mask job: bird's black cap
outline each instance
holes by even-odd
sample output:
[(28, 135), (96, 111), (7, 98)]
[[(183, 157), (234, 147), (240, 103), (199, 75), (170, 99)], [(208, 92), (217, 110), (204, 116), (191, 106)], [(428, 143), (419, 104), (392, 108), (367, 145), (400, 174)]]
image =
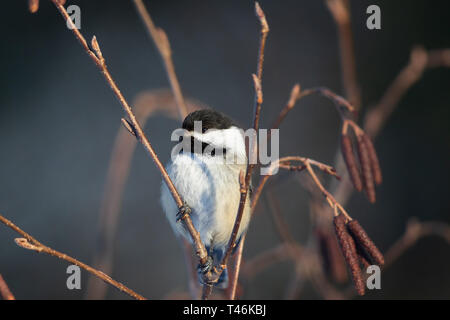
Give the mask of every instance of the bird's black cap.
[(212, 109), (203, 109), (192, 112), (183, 120), (182, 128), (189, 131), (194, 131), (194, 121), (202, 121), (202, 132), (205, 132), (210, 129), (227, 129), (234, 125), (233, 121), (229, 118), (223, 114), (219, 112)]

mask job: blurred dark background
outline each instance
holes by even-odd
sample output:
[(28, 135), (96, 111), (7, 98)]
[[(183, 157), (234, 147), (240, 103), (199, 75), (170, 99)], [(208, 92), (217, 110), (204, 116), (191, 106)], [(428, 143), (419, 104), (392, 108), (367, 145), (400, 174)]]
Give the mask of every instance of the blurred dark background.
[[(42, 1), (38, 14), (31, 15), (25, 0), (4, 2), (0, 20), (2, 36), (0, 91), (0, 212), (47, 245), (90, 263), (94, 254), (99, 211), (110, 155), (122, 114), (120, 106), (97, 69), (70, 32), (50, 1)], [(362, 223), (383, 252), (403, 233), (408, 219), (414, 215), (421, 220), (438, 220), (449, 223), (450, 159), (450, 69), (434, 69), (426, 72), (421, 80), (409, 90), (376, 141), (385, 178), (375, 205), (370, 205), (361, 194), (354, 195), (346, 208)], [(253, 12), (253, 1), (187, 1), (145, 1), (155, 23), (166, 31), (171, 42), (174, 62), (184, 94), (200, 100), (245, 124), (250, 122), (253, 97), (251, 74), (255, 70), (259, 27)], [(286, 101), (293, 84), (299, 82), (303, 87), (324, 86), (342, 94), (338, 47), (335, 25), (323, 1), (280, 1), (260, 0), (270, 26), (263, 80), (264, 98), (262, 125), (268, 127)], [(188, 289), (182, 251), (162, 213), (159, 201), (160, 175), (142, 148), (138, 146), (126, 186), (116, 242), (113, 277), (149, 298), (160, 299), (175, 291)], [(428, 49), (450, 47), (449, 1), (352, 1), (352, 17), (358, 73), (365, 108), (375, 103), (409, 58), (412, 47), (419, 43)], [(96, 34), (111, 72), (125, 96), (130, 101), (143, 90), (167, 87), (168, 83), (157, 51), (148, 37), (131, 1), (85, 1), (68, 1), (81, 7), (81, 31), (88, 40)], [(450, 299), (450, 247), (441, 238), (431, 237), (420, 241), (382, 274), (382, 290), (367, 293), (368, 299), (421, 298)], [(85, 290), (66, 290), (66, 262), (24, 250), (14, 244), (15, 233), (0, 224), (0, 270), (18, 299), (81, 299)], [(320, 97), (306, 98), (284, 123), (280, 132), (281, 155), (302, 155), (332, 164), (338, 141), (339, 119), (330, 102)], [(308, 195), (292, 180), (277, 190), (285, 216), (298, 240), (304, 242), (311, 229), (308, 217)], [(267, 270), (246, 287), (244, 298), (281, 298), (292, 273), (292, 264), (285, 262)], [(263, 206), (250, 228), (243, 258), (251, 257), (280, 243), (269, 218)], [(166, 163), (171, 149), (170, 134), (178, 123), (159, 116), (150, 120), (145, 130), (159, 155)], [(382, 12), (382, 30), (371, 31), (366, 28), (366, 7), (378, 3)], [(319, 298), (313, 289), (307, 286), (299, 298)], [(129, 298), (110, 287), (107, 299)], [(86, 289), (88, 273), (82, 272), (82, 289)]]

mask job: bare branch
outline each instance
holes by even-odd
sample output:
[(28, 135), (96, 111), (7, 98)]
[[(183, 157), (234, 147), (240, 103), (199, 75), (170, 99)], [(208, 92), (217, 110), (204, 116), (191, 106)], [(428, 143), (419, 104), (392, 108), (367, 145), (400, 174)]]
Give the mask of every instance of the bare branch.
[(261, 30), (259, 50), (258, 60), (257, 67), (257, 76), (260, 82), (262, 82), (262, 77), (263, 67), (264, 57), (265, 45), (269, 30), (269, 28), (265, 15), (258, 2), (255, 2), (255, 11), (259, 21), (260, 21), (261, 26)]
[(11, 291), (10, 290), (6, 282), (3, 278), (1, 274), (0, 275), (0, 294), (4, 300), (15, 300), (15, 298)]
[[(255, 277), (259, 273), (268, 267), (278, 262), (284, 261), (292, 257), (289, 251), (290, 244), (283, 243), (275, 247), (267, 250), (266, 250), (252, 258), (245, 261), (242, 266), (242, 276), (249, 280)], [(302, 246), (296, 244), (299, 250), (302, 250)]]
[(148, 11), (142, 1), (143, 0), (134, 0), (134, 3), (139, 14), (146, 27), (147, 31), (152, 39), (160, 54), (163, 61), (170, 84), (176, 100), (181, 121), (187, 116), (188, 110), (183, 97), (180, 85), (177, 78), (174, 65), (171, 56), (172, 55), (169, 41), (167, 35), (164, 30), (155, 26)]
[[(253, 143), (249, 152), (249, 160), (247, 166), (245, 177), (245, 179), (242, 172), (239, 177), (240, 189), (240, 199), (239, 206), (234, 225), (231, 236), (228, 243), (227, 248), (221, 262), (219, 270), (215, 270), (214, 278), (217, 279), (227, 266), (228, 259), (235, 246), (236, 237), (239, 230), (240, 224), (247, 201), (247, 196), (250, 185), (252, 173), (255, 165), (250, 163), (250, 159), (257, 159), (258, 149), (257, 143)], [(253, 128), (255, 133), (258, 132), (261, 107), (263, 100), (262, 85), (261, 87), (265, 45), (269, 29), (265, 15), (258, 2), (255, 2), (255, 9), (256, 15), (261, 25), (260, 41), (258, 53), (257, 73), (252, 75), (255, 89), (255, 97), (253, 117)], [(207, 299), (212, 290), (211, 285), (205, 285), (203, 292), (203, 299)], [(238, 277), (239, 271), (237, 271), (235, 281), (238, 281)], [(239, 255), (235, 259), (242, 259)], [(241, 241), (241, 247), (245, 243)], [(243, 254), (241, 250), (239, 254)]]
[(233, 271), (229, 273), (230, 277), (230, 282), (228, 288), (227, 287), (228, 294), (227, 296), (229, 300), (235, 300), (236, 298), (236, 294), (238, 283), (239, 276), (241, 267), (243, 250), (246, 236), (246, 234), (244, 234), (241, 239), (241, 241), (234, 258), (234, 264), (232, 270)]
[[(337, 110), (342, 118), (347, 118), (344, 112), (354, 113), (356, 109), (351, 103), (341, 96), (340, 96), (329, 89), (324, 87), (319, 87), (302, 90), (300, 90), (300, 85), (296, 84), (291, 91), (290, 97), (286, 106), (282, 109), (277, 118), (272, 125), (272, 129), (277, 129), (281, 124), (284, 120), (289, 112), (295, 107), (297, 102), (301, 99), (307, 96), (314, 94), (319, 94), (329, 99), (334, 102)], [(342, 111), (340, 107), (345, 108)]]
[[(99, 230), (98, 234), (97, 247), (93, 261), (93, 266), (111, 275), (113, 268), (112, 262), (113, 258), (113, 245), (120, 213), (123, 195), (124, 187), (130, 171), (131, 163), (135, 148), (137, 143), (137, 139), (130, 139), (129, 130), (126, 131), (119, 127), (110, 159), (105, 185), (103, 197), (101, 203), (99, 215)], [(144, 126), (152, 116), (159, 114), (178, 121), (178, 109), (173, 95), (167, 88), (141, 92), (134, 100), (133, 104), (136, 117), (138, 122)], [(95, 277), (90, 277), (88, 284), (88, 289), (86, 290), (87, 298), (96, 300), (103, 299), (106, 294), (107, 286), (102, 282), (94, 281)], [(188, 98), (186, 101), (187, 109), (192, 111), (203, 105), (203, 103)], [(127, 120), (127, 125), (130, 126)]]
[(29, 11), (32, 13), (36, 13), (38, 11), (39, 7), (39, 0), (30, 0), (28, 1)]
[(351, 28), (351, 23), (349, 5), (349, 0), (327, 0), (326, 3), (335, 21), (337, 26), (340, 51), (341, 67), (342, 77), (346, 96), (359, 111), (361, 103), (361, 97), (360, 86), (359, 88), (356, 72), (356, 66), (354, 53), (353, 34)]
[(406, 229), (402, 237), (399, 238), (387, 251), (385, 255), (385, 266), (391, 265), (402, 254), (408, 249), (412, 246), (420, 239), (424, 237), (434, 235), (442, 237), (450, 246), (450, 226), (444, 223), (435, 221), (423, 222), (417, 221), (419, 220), (415, 218), (411, 218), (406, 225)]
[[(127, 115), (138, 140), (143, 146), (155, 163), (161, 174), (177, 206), (180, 210), (185, 207), (185, 205), (164, 167), (143, 131), (137, 120), (135, 115), (113, 79), (107, 67), (99, 46), (94, 36), (92, 43), (95, 53), (91, 51), (85, 39), (73, 23), (64, 7), (56, 0), (51, 0), (55, 5), (69, 25), (71, 25), (71, 29), (76, 38), (77, 38), (87, 53), (98, 67), (121, 104), (124, 111)], [(190, 234), (195, 247), (195, 251), (201, 263), (205, 263), (208, 255), (205, 247), (201, 240), (198, 232), (193, 225), (192, 221), (188, 214), (182, 219), (186, 228)]]
[(313, 166), (326, 173), (333, 176), (338, 177), (334, 168), (322, 163), (308, 158), (297, 156), (287, 156), (279, 159), (271, 164), (271, 165), (267, 170), (267, 175), (262, 178), (255, 192), (255, 194), (252, 200), (252, 213), (257, 204), (261, 193), (263, 188), (267, 181), (272, 175), (273, 171), (278, 167), (284, 169), (291, 170), (292, 166), (291, 163), (296, 161), (301, 162), (304, 168), (306, 169), (313, 179), (314, 182), (321, 192), (326, 198), (329, 202), (331, 207), (338, 206), (338, 209), (344, 213), (344, 215), (348, 216), (345, 210), (341, 207), (330, 193), (324, 188), (322, 184), (317, 177), (312, 168)]
[(408, 90), (411, 87), (422, 77), (423, 73), (427, 68), (450, 67), (450, 49), (433, 50), (427, 51), (421, 47), (415, 47), (411, 52), (409, 62), (400, 72), (387, 89), (376, 106), (369, 110), (364, 120), (364, 130), (373, 138), (378, 134), (383, 125), (394, 110), (400, 100)]
[(35, 251), (40, 253), (42, 252), (61, 259), (80, 267), (104, 281), (110, 284), (119, 290), (127, 294), (136, 299), (141, 300), (145, 300), (145, 298), (139, 294), (130, 289), (121, 283), (114, 280), (109, 276), (102, 272), (93, 268), (86, 264), (66, 254), (62, 253), (44, 245), (10, 221), (1, 215), (0, 216), (0, 222), (1, 222), (14, 231), (24, 237), (15, 239), (16, 244), (26, 249)]

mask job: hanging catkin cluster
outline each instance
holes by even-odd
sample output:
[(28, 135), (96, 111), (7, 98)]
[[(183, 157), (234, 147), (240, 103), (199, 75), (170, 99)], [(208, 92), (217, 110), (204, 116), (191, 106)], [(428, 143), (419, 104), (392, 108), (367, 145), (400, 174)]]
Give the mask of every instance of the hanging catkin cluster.
[(334, 225), (336, 234), (345, 259), (351, 274), (356, 289), (359, 295), (364, 295), (365, 291), (365, 284), (360, 266), (361, 264), (366, 267), (370, 265), (379, 265), (380, 267), (384, 265), (384, 260), (383, 256), (357, 220), (348, 221), (344, 215), (340, 214), (334, 217)]

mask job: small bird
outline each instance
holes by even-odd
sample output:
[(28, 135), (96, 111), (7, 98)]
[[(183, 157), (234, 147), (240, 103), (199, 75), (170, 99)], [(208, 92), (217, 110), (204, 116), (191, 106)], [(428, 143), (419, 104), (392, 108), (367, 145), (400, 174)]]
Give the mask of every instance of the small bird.
[[(207, 272), (214, 266), (219, 264), (224, 254), (233, 229), (239, 205), (240, 195), (239, 175), (241, 171), (245, 172), (247, 165), (247, 156), (243, 130), (236, 126), (230, 118), (212, 109), (202, 109), (190, 113), (184, 120), (182, 125), (183, 133), (179, 138), (182, 146), (181, 150), (172, 153), (172, 158), (166, 167), (168, 173), (180, 195), (191, 210), (190, 216), (194, 226), (199, 233), (209, 255), (208, 264), (198, 267), (199, 279), (201, 283), (201, 274)], [(161, 204), (168, 220), (176, 235), (181, 236), (191, 241), (190, 234), (184, 229), (183, 224), (177, 217), (178, 209), (165, 183), (163, 183), (161, 189)], [(250, 216), (250, 197), (248, 195), (237, 237), (237, 249), (241, 237), (248, 227)], [(228, 278), (226, 268), (214, 286), (225, 289), (228, 285)]]

